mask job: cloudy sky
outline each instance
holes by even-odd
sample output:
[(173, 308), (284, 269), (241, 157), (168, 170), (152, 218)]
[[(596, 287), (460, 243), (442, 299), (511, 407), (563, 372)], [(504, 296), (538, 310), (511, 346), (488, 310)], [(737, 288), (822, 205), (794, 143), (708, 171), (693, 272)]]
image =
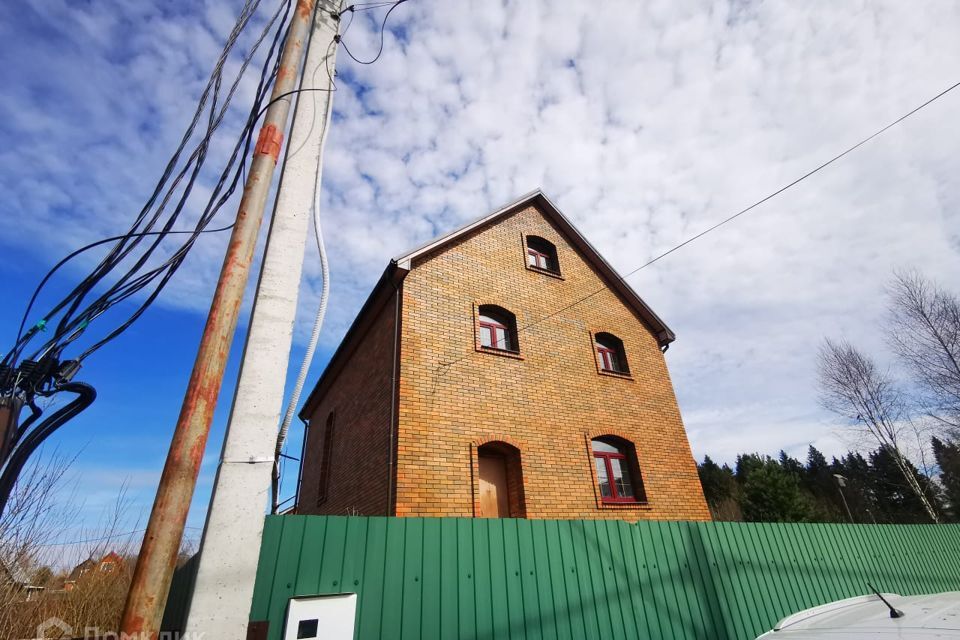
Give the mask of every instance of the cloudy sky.
[[(410, 0), (392, 13), (382, 57), (373, 65), (359, 65), (340, 52), (334, 122), (326, 152), (322, 210), (332, 263), (331, 310), (312, 379), (316, 377), (390, 257), (540, 186), (622, 274), (782, 186), (960, 80), (960, 5), (945, 0), (913, 2), (441, 2)], [(679, 335), (667, 358), (695, 453), (730, 462), (742, 451), (804, 453), (811, 442), (830, 455), (845, 450), (834, 420), (817, 407), (814, 383), (814, 353), (823, 336), (848, 337), (887, 361), (881, 333), (885, 281), (897, 267), (915, 267), (954, 290), (960, 288), (959, 89), (826, 170), (739, 219), (630, 278), (630, 282)], [(0, 96), (0, 213), (5, 223), (0, 239), (0, 332), (11, 343), (27, 297), (49, 265), (84, 242), (122, 232), (139, 209), (183, 129), (241, 3), (229, 1), (139, 3), (42, 1), (0, 5), (0, 51), (4, 88)], [(53, 437), (48, 449), (83, 450), (74, 470), (87, 526), (127, 481), (137, 515), (145, 517), (175, 421), (225, 239), (207, 237), (158, 303), (135, 328), (90, 360), (82, 375), (101, 392), (96, 405)], [(232, 376), (226, 384), (189, 524), (200, 527), (229, 404)], [(357, 14), (345, 39), (354, 55), (368, 60), (378, 49), (380, 10)], [(311, 252), (294, 358), (298, 360), (316, 302), (318, 261)], [(91, 264), (81, 260), (51, 289), (50, 302)], [(277, 3), (262, 0), (260, 23)], [(249, 103), (250, 83), (236, 100)]]

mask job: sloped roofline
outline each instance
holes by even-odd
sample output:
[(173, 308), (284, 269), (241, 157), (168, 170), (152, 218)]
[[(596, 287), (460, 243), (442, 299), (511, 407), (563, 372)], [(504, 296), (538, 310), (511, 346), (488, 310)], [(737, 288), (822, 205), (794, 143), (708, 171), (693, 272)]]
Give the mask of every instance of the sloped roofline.
[(415, 259), (442, 249), (448, 244), (469, 233), (480, 229), (531, 205), (535, 206), (562, 231), (580, 252), (601, 274), (612, 290), (619, 294), (652, 329), (662, 348), (677, 339), (675, 334), (666, 324), (644, 301), (639, 295), (602, 256), (548, 197), (539, 188), (526, 194), (520, 198), (445, 235), (434, 239), (408, 252), (395, 257), (392, 262), (401, 269), (409, 272)]
[(537, 189), (489, 214), (394, 258), (389, 263), (322, 373), (299, 413), (301, 419), (306, 420), (324, 394), (327, 386), (335, 377), (358, 342), (370, 327), (374, 315), (382, 306), (411, 269), (413, 260), (439, 250), (459, 238), (529, 206), (534, 205), (561, 230), (580, 252), (601, 274), (610, 287), (649, 325), (662, 348), (674, 341), (676, 336), (663, 321), (597, 251), (541, 190)]

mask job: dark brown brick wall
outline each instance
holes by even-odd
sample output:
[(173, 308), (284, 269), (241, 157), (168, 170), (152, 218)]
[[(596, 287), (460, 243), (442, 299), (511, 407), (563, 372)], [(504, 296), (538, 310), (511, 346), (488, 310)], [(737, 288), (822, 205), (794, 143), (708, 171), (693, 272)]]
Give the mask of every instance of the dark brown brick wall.
[[(606, 288), (597, 273), (534, 207), (530, 207), (416, 262), (404, 281), (396, 502), (397, 516), (473, 516), (476, 508), (476, 448), (485, 442), (501, 439), (519, 448), (526, 516), (536, 518), (710, 519), (663, 355), (653, 334), (617, 295)], [(617, 435), (634, 443), (649, 504), (641, 506), (606, 506), (599, 502), (589, 438), (605, 434)], [(518, 327), (539, 322), (519, 335), (520, 356), (512, 357), (478, 351), (474, 308), (481, 304), (496, 304), (515, 313)], [(599, 331), (611, 332), (623, 340), (631, 376), (623, 377), (598, 373), (591, 335)], [(523, 234), (542, 236), (557, 245), (562, 279), (526, 269)], [(543, 318), (597, 290), (592, 298), (547, 320)]]
[[(391, 410), (396, 301), (395, 294), (381, 306), (366, 334), (358, 337), (355, 350), (347, 357), (345, 365), (333, 379), (310, 415), (297, 513), (324, 514), (389, 515), (390, 511)], [(328, 457), (329, 463), (326, 498), (318, 504), (319, 486), (323, 473), (325, 423), (332, 411), (334, 416), (332, 444)]]

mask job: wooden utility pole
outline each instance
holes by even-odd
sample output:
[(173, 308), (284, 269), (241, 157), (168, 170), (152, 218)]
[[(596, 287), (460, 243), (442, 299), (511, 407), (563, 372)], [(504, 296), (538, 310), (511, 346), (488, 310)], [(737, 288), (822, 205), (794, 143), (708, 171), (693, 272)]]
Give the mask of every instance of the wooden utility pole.
[(185, 629), (187, 636), (212, 640), (233, 640), (246, 637), (263, 529), (265, 508), (268, 503), (279, 426), (310, 215), (316, 203), (322, 170), (322, 154), (333, 103), (333, 79), (340, 0), (318, 0), (317, 8), (279, 186), (231, 412), (200, 549), (198, 569)]
[[(314, 13), (314, 0), (298, 0), (289, 28), (271, 97), (257, 143), (227, 251), (144, 537), (120, 626), (121, 635), (147, 640), (157, 636), (194, 490), (236, 325), (268, 194), (282, 144), (297, 78)], [(236, 522), (237, 526), (247, 526), (251, 523)]]

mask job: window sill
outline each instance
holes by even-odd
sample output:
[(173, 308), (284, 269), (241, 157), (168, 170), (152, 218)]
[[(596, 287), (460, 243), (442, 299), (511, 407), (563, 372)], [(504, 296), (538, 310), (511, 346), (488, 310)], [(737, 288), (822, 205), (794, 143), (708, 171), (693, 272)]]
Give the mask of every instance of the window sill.
[(651, 510), (652, 508), (648, 501), (624, 502), (608, 502), (600, 500), (597, 506), (602, 509), (632, 509)]
[(554, 278), (562, 281), (566, 279), (559, 273), (550, 270), (544, 269), (527, 264), (526, 266), (527, 270), (531, 271)]
[(479, 345), (475, 346), (477, 351), (493, 355), (519, 360), (524, 360), (523, 356), (517, 351), (512, 351)]
[(602, 369), (598, 369), (598, 374), (600, 375), (627, 380), (633, 381), (633, 376), (629, 373), (623, 373), (610, 370)]

